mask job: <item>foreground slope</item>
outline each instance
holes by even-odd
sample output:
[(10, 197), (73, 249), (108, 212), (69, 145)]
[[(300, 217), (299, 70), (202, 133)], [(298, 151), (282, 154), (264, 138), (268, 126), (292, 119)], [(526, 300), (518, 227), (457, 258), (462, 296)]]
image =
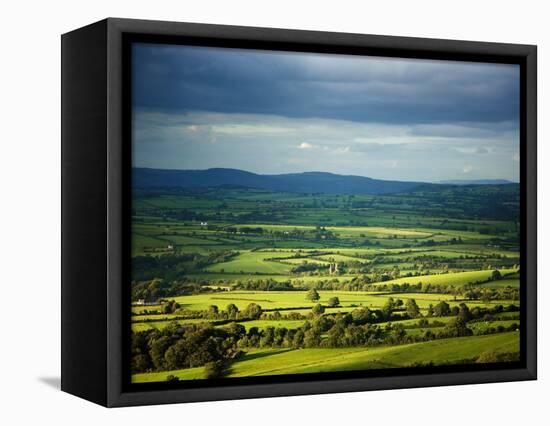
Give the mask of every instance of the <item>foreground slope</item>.
[[(268, 349), (252, 350), (231, 366), (228, 377), (239, 377), (326, 372), (405, 367), (420, 363), (425, 363), (428, 358), (434, 365), (441, 365), (475, 361), (482, 353), (490, 351), (496, 354), (515, 353), (519, 352), (519, 332), (509, 332), (490, 335), (464, 337), (401, 345), (369, 348), (361, 347), (321, 349)], [(204, 367), (165, 372), (133, 374), (133, 383), (144, 382), (164, 381), (169, 374), (184, 380), (203, 379)]]

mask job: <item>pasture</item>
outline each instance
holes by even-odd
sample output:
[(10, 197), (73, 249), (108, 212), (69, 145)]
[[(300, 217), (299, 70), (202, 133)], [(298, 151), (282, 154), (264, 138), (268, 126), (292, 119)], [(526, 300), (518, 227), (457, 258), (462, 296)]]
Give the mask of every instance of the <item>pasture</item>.
[[(318, 301), (307, 300), (307, 291), (232, 291), (226, 292), (174, 297), (169, 300), (174, 300), (187, 310), (207, 310), (211, 305), (215, 305), (224, 310), (228, 304), (235, 304), (239, 309), (243, 309), (251, 303), (259, 304), (264, 310), (283, 310), (310, 309), (315, 305), (319, 303), (326, 306), (330, 298), (339, 297), (340, 307), (347, 308), (366, 307), (373, 308), (382, 308), (390, 297), (404, 300), (415, 299), (420, 308), (426, 308), (431, 304), (435, 304), (442, 300), (447, 302), (452, 306), (460, 304), (465, 300), (459, 299), (455, 300), (454, 296), (445, 294), (411, 293), (395, 294), (368, 292), (334, 291), (318, 291), (320, 297)], [(513, 301), (495, 302), (469, 301), (468, 303), (473, 305), (488, 306), (498, 303), (512, 302)]]
[[(244, 326), (244, 333), (259, 329), (259, 340), (252, 344), (239, 334), (230, 343), (245, 354), (228, 363), (223, 377), (240, 377), (406, 367), (410, 365), (472, 363), (483, 353), (516, 354), (519, 350), (519, 332), (509, 330), (519, 323), (520, 262), (516, 191), (510, 187), (489, 198), (486, 188), (458, 188), (437, 192), (424, 191), (389, 195), (299, 194), (235, 187), (183, 190), (158, 189), (136, 194), (133, 205), (132, 232), (132, 335), (146, 335), (149, 343), (170, 330), (205, 326), (214, 334), (235, 329), (234, 323)], [(326, 328), (309, 344), (280, 339), (279, 343), (264, 343), (269, 329), (284, 333), (307, 332), (309, 326), (323, 320), (335, 323), (362, 308), (378, 312), (375, 324), (356, 323), (365, 334), (375, 328), (382, 330), (375, 336), (358, 343), (322, 347), (337, 333)], [(205, 367), (161, 369), (163, 360), (152, 363), (153, 352), (149, 346), (134, 356), (148, 355), (148, 364), (131, 376), (134, 382), (166, 381), (168, 374), (183, 380), (204, 379)], [(468, 310), (481, 312), (477, 318), (466, 317), (467, 337), (449, 337), (449, 326), (456, 322), (457, 314), (465, 304)], [(433, 307), (445, 301), (450, 310), (441, 316), (433, 316)], [(247, 307), (253, 303), (262, 309), (257, 316), (246, 318)], [(315, 289), (319, 297), (316, 301), (308, 297), (309, 290)], [(322, 313), (312, 311), (318, 303), (324, 308)], [(239, 313), (228, 314), (234, 304)], [(406, 307), (416, 305), (411, 314)], [(396, 332), (402, 326), (404, 334)]]
[[(510, 332), (493, 335), (457, 338), (389, 347), (370, 348), (306, 349), (266, 349), (250, 351), (232, 365), (227, 377), (240, 377), (344, 371), (405, 367), (424, 362), (428, 359), (435, 365), (445, 365), (472, 361), (480, 356), (480, 348), (488, 348), (495, 353), (517, 353), (519, 349), (519, 333)], [(161, 372), (136, 374), (131, 377), (134, 383), (166, 380), (166, 376), (170, 374), (185, 380), (204, 379), (204, 368), (194, 368)]]

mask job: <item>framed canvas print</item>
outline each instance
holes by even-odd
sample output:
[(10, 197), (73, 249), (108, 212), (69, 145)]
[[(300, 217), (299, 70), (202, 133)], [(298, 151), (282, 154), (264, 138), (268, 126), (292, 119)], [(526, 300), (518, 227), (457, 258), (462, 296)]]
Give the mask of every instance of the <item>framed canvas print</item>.
[(62, 36), (62, 390), (107, 406), (119, 406), (536, 379), (536, 46), (116, 19), (108, 19)]

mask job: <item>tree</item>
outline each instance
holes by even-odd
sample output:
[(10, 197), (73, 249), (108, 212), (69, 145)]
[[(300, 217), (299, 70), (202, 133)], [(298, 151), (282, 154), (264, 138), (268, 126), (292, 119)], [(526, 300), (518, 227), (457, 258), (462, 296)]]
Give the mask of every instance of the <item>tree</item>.
[(372, 322), (373, 318), (372, 317), (372, 313), (369, 308), (365, 307), (366, 308), (362, 308), (353, 310), (351, 314), (353, 319), (353, 322), (358, 325), (363, 325)]
[(434, 308), (434, 315), (439, 317), (443, 316), (447, 316), (449, 315), (451, 311), (450, 309), (450, 305), (444, 301), (440, 301)]
[(345, 328), (351, 324), (353, 323), (353, 318), (351, 314), (347, 313), (341, 314), (343, 313), (339, 313), (335, 318), (335, 322), (340, 324)]
[(502, 279), (502, 276), (499, 270), (493, 270), (491, 276), (491, 280), (498, 280)]
[(226, 306), (226, 311), (228, 315), (229, 319), (235, 319), (239, 311), (238, 307), (235, 304), (231, 303)]
[(275, 328), (270, 326), (265, 328), (261, 339), (260, 344), (263, 347), (269, 347), (273, 344), (275, 336)]
[(325, 312), (325, 308), (320, 304), (316, 304), (312, 309), (312, 313), (317, 316), (320, 315), (321, 315)]
[(169, 301), (168, 301), (162, 305), (162, 310), (164, 314), (174, 313), (180, 306), (178, 303), (173, 300)]
[(239, 323), (231, 322), (226, 328), (227, 331), (238, 339), (242, 337), (246, 334), (246, 327), (241, 324), (237, 324)]
[(431, 340), (435, 339), (436, 336), (435, 335), (431, 330), (426, 330), (422, 333), (421, 338), (425, 341)]
[(315, 321), (313, 325), (316, 329), (317, 329), (322, 333), (327, 331), (331, 328), (332, 328), (335, 323), (335, 322), (332, 316), (319, 316)]
[(478, 292), (474, 290), (469, 290), (464, 293), (464, 297), (470, 300), (475, 300), (479, 299), (479, 292)]
[(242, 315), (246, 318), (254, 319), (258, 319), (261, 316), (262, 312), (262, 308), (258, 304), (252, 303), (250, 303), (242, 313)]
[(434, 314), (434, 308), (432, 304), (429, 304), (428, 311), (427, 310), (427, 315), (428, 317), (432, 317)]
[(144, 354), (137, 354), (132, 357), (132, 371), (139, 372), (144, 372), (148, 370), (151, 366), (150, 360), (148, 356)]
[(469, 336), (473, 335), (473, 331), (467, 327), (466, 322), (457, 317), (448, 322), (444, 330), (446, 335), (450, 337), (456, 337)]
[(420, 310), (415, 300), (416, 299), (408, 299), (406, 305), (406, 311), (408, 315), (412, 318), (416, 318), (416, 317), (420, 316)]
[(304, 343), (305, 347), (318, 347), (321, 341), (321, 336), (319, 330), (316, 328), (309, 328), (304, 334)]
[(297, 347), (298, 348), (303, 346), (304, 342), (304, 332), (300, 329), (298, 330), (297, 330), (293, 337), (292, 344), (293, 347)]
[(402, 324), (396, 324), (393, 331), (395, 338), (397, 342), (402, 342), (405, 338), (407, 335), (407, 334)]
[(467, 322), (472, 319), (472, 315), (467, 305), (463, 303), (462, 302), (459, 306), (459, 311), (457, 317), (462, 320), (462, 321)]
[(180, 340), (166, 350), (164, 357), (163, 369), (174, 370), (182, 368), (187, 367), (187, 352), (185, 347), (185, 340)]
[(425, 328), (429, 327), (429, 321), (427, 319), (423, 318), (418, 321), (418, 327), (421, 328)]
[(329, 298), (327, 303), (329, 307), (336, 307), (340, 305), (340, 302), (338, 297), (333, 297)]
[(210, 305), (208, 309), (208, 312), (209, 316), (214, 317), (218, 315), (219, 311), (218, 306), (214, 305)]
[(274, 331), (274, 337), (273, 346), (281, 346), (283, 343), (288, 332), (288, 329), (284, 327), (276, 327)]
[(210, 362), (205, 365), (204, 373), (205, 379), (209, 379), (218, 378), (222, 376), (224, 371), (224, 365), (222, 361), (213, 361), (215, 362)]
[(363, 346), (367, 341), (368, 337), (367, 333), (363, 327), (357, 326), (352, 324), (348, 326), (345, 330), (345, 337), (344, 341), (346, 345), (353, 346)]
[(165, 369), (165, 354), (166, 350), (170, 347), (172, 342), (170, 338), (166, 336), (162, 336), (151, 343), (150, 356), (154, 366), (157, 370), (161, 370)]
[(309, 290), (306, 296), (307, 299), (313, 302), (315, 302), (319, 300), (320, 299), (320, 295), (319, 294), (315, 288), (313, 288)]
[(395, 302), (393, 298), (394, 297), (389, 297), (384, 306), (382, 309), (384, 315), (387, 319), (391, 318), (392, 312), (393, 314), (393, 309), (395, 309)]
[(487, 303), (491, 300), (492, 292), (490, 289), (484, 289), (482, 292), (481, 296), (481, 300), (485, 303)]
[(338, 324), (335, 324), (328, 332), (327, 339), (323, 343), (330, 347), (339, 347), (346, 346), (345, 337), (345, 328)]

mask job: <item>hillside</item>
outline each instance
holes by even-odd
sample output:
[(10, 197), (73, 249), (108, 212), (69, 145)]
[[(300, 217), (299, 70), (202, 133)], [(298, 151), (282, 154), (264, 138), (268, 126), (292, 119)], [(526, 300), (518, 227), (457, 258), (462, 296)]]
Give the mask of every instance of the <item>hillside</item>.
[(502, 185), (513, 184), (517, 183), (509, 180), (503, 179), (478, 179), (476, 180), (459, 179), (455, 180), (445, 180), (437, 182), (441, 184), (456, 185)]
[(209, 187), (225, 185), (235, 185), (284, 192), (307, 193), (346, 194), (389, 194), (409, 191), (422, 185), (424, 187), (437, 185), (417, 182), (408, 182), (381, 180), (359, 176), (343, 175), (321, 172), (308, 172), (291, 174), (269, 175), (262, 175), (235, 169), (215, 168), (204, 170), (172, 170), (141, 168), (133, 168), (133, 188), (138, 189), (169, 187), (180, 187), (184, 188), (201, 187)]

